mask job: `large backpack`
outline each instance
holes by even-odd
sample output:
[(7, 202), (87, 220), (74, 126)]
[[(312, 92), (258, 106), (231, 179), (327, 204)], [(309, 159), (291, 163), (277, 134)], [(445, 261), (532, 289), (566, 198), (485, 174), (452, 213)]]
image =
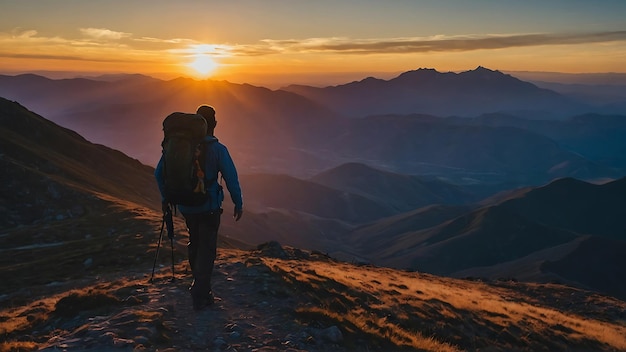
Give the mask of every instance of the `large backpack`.
[(197, 206), (205, 203), (209, 196), (204, 184), (205, 180), (205, 161), (206, 145), (203, 141), (207, 131), (207, 123), (201, 115), (178, 112), (174, 112), (166, 117), (163, 122), (164, 139), (162, 143), (163, 157), (164, 197), (172, 204), (191, 206)]

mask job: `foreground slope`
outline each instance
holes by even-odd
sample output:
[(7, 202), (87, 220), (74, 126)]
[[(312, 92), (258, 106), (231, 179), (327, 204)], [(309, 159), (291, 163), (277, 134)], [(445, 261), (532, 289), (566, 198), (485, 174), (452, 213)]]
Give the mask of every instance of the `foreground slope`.
[(149, 256), (141, 256), (154, 240), (147, 236), (159, 222), (159, 216), (150, 208), (160, 202), (149, 167), (127, 157), (121, 153), (100, 145), (94, 145), (72, 131), (62, 128), (14, 103), (0, 98), (0, 164), (3, 170), (0, 177), (0, 214), (0, 262), (2, 285), (0, 295), (19, 293), (16, 289), (97, 274), (101, 270), (109, 270), (149, 262)]
[(176, 280), (170, 281), (170, 268), (159, 272), (154, 283), (149, 283), (146, 273), (134, 271), (48, 297), (30, 298), (20, 305), (0, 310), (0, 327), (5, 338), (2, 348), (11, 348), (55, 350), (62, 349), (159, 350), (169, 348), (179, 351), (220, 350), (356, 351), (451, 351), (622, 350), (626, 349), (625, 302), (556, 284), (526, 284), (511, 282), (479, 282), (446, 278), (369, 266), (357, 266), (335, 261), (319, 254), (268, 243), (253, 251), (220, 249), (214, 276), (214, 290), (219, 298), (214, 306), (199, 312), (192, 311), (187, 290), (189, 275), (184, 273), (185, 264), (176, 267)]

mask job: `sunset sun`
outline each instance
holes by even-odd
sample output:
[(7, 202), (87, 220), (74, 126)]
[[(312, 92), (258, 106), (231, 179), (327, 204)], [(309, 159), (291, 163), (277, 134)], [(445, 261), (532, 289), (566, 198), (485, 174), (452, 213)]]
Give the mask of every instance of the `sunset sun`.
[(212, 58), (210, 54), (202, 53), (198, 53), (200, 54), (196, 54), (194, 60), (187, 65), (191, 68), (200, 76), (209, 76), (217, 69), (218, 65), (216, 61)]

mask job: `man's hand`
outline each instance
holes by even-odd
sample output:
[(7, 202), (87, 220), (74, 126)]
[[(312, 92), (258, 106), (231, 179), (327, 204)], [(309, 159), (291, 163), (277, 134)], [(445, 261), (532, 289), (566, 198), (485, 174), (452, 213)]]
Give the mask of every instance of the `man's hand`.
[(234, 217), (235, 221), (239, 221), (241, 218), (243, 213), (243, 209), (238, 209), (236, 206), (234, 209), (233, 219)]

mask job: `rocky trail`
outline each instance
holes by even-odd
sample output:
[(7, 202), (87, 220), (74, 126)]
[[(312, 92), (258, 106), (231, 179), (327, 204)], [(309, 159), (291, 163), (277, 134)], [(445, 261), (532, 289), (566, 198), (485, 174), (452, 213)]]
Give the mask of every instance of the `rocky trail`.
[(213, 289), (217, 298), (215, 304), (200, 311), (193, 311), (188, 288), (191, 278), (186, 261), (181, 259), (176, 265), (174, 278), (166, 260), (151, 284), (149, 270), (103, 277), (66, 288), (56, 286), (57, 292), (0, 311), (1, 351), (37, 350), (52, 351), (395, 351), (477, 351), (626, 350), (626, 303), (613, 298), (555, 284), (526, 284), (514, 282), (483, 282), (479, 280), (461, 280), (371, 266), (360, 266), (334, 260), (321, 253), (296, 249), (269, 242), (255, 250), (219, 249), (213, 277)]
[[(59, 302), (51, 316), (63, 315), (49, 321), (43, 330), (50, 330), (51, 337), (40, 348), (50, 351), (59, 350), (72, 351), (86, 349), (184, 351), (224, 350), (229, 351), (263, 351), (270, 350), (293, 351), (317, 351), (342, 350), (343, 337), (339, 327), (301, 322), (294, 315), (293, 307), (303, 303), (298, 297), (291, 295), (283, 282), (253, 253), (244, 251), (220, 249), (214, 272), (214, 291), (217, 299), (213, 305), (200, 311), (193, 311), (188, 287), (192, 279), (185, 262), (177, 264), (175, 277), (172, 281), (171, 268), (164, 266), (156, 275), (151, 284), (146, 275), (96, 285), (74, 299), (66, 314), (59, 312)], [(90, 300), (108, 303), (108, 307), (89, 307), (93, 309), (77, 312), (79, 306), (88, 307)], [(107, 308), (104, 314), (97, 312), (103, 308)], [(35, 331), (32, 336), (35, 340), (39, 332)], [(115, 298), (107, 300), (106, 296)]]

